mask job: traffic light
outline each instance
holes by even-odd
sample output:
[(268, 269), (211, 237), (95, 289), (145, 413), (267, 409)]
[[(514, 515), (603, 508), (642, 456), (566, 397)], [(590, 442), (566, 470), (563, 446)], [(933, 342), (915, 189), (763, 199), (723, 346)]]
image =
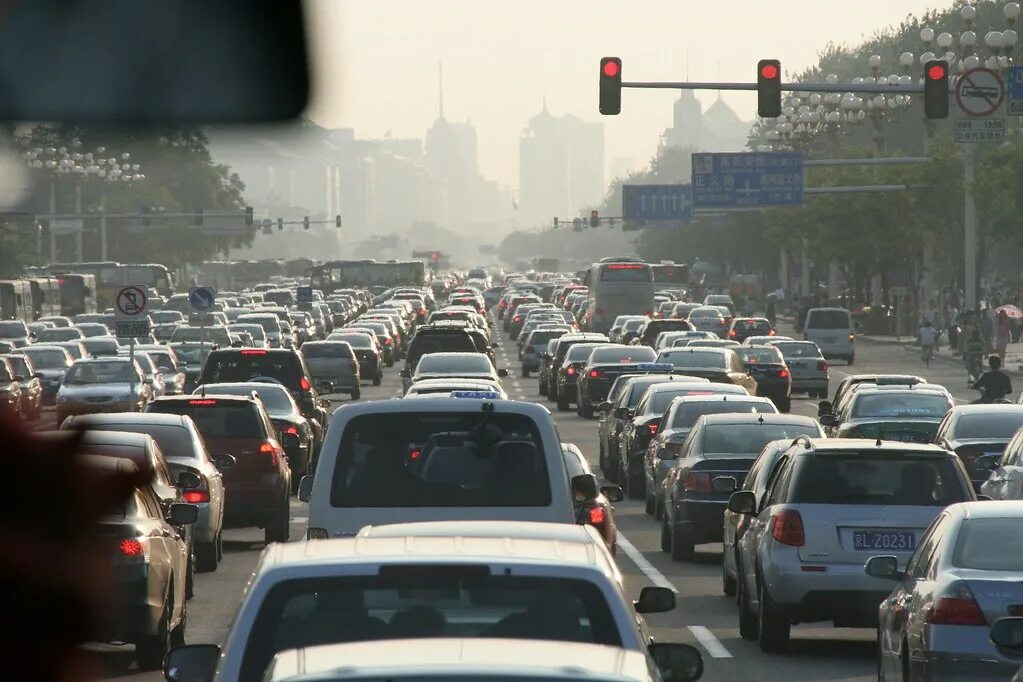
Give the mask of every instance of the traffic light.
[(773, 118), (781, 116), (781, 74), (780, 61), (775, 59), (767, 59), (758, 61), (757, 78), (758, 106), (758, 116), (766, 118)]
[(342, 215), (338, 214), (335, 217), (335, 225), (337, 229), (340, 229), (342, 226), (341, 216)]
[(279, 232), (284, 230), (284, 223), (283, 218), (279, 217), (277, 220), (277, 228)]
[(254, 220), (253, 207), (247, 206), (245, 209), (245, 225), (249, 226), (253, 225)]
[(616, 57), (605, 57), (600, 60), (599, 91), (599, 112), (604, 115), (618, 115), (621, 110), (621, 90), (622, 86), (621, 59)]
[(949, 69), (948, 62), (941, 60), (930, 60), (924, 64), (924, 106), (926, 119), (946, 119), (949, 115)]
[(558, 229), (559, 225), (559, 219), (556, 215), (553, 219), (553, 229)]
[(592, 210), (590, 214), (589, 225), (591, 228), (595, 228), (599, 226), (599, 215), (597, 210)]
[(435, 251), (430, 253), (430, 257), (432, 261), (438, 261), (440, 257), (440, 253)]
[(303, 221), (303, 229), (305, 230), (309, 230), (310, 228), (310, 220), (309, 216), (304, 216)]

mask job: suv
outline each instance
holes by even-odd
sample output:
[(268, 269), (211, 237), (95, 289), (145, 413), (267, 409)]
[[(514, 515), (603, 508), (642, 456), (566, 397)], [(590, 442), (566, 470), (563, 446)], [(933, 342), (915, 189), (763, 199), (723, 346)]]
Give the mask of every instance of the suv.
[(275, 429), (261, 400), (254, 394), (250, 396), (211, 395), (168, 396), (157, 399), (146, 406), (145, 413), (174, 414), (191, 417), (215, 459), (224, 454), (233, 456), (236, 464), (223, 472), (225, 495), (224, 524), (239, 527), (254, 525), (265, 529), (265, 542), (286, 542), (290, 528), (290, 497), (291, 471), (285, 451), (277, 439)]
[(727, 508), (734, 514), (746, 514), (747, 526), (738, 542), (737, 567), (741, 637), (758, 640), (762, 651), (779, 653), (787, 647), (792, 623), (831, 621), (838, 627), (877, 627), (879, 603), (892, 591), (890, 582), (864, 574), (863, 565), (874, 553), (894, 554), (903, 567), (935, 517), (948, 505), (977, 499), (968, 476), (957, 454), (934, 445), (848, 439), (816, 439), (800, 435), (773, 467), (760, 500), (751, 489), (732, 493)]

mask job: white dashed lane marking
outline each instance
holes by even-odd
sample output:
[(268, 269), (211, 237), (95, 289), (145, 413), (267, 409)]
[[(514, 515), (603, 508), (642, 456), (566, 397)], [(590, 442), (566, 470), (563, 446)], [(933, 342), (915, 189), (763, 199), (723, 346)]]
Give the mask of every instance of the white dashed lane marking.
[(642, 554), (622, 533), (618, 533), (617, 538), (617, 544), (625, 553), (629, 558), (647, 577), (654, 585), (670, 589), (674, 592), (678, 593), (678, 589), (655, 567)]
[(692, 625), (687, 628), (713, 658), (731, 658), (732, 656), (725, 646), (717, 639), (709, 629), (704, 626)]

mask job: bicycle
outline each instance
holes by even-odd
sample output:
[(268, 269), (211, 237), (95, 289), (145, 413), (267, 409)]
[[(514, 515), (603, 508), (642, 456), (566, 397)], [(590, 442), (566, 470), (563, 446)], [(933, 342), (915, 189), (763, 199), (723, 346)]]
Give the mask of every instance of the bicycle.
[(934, 357), (934, 345), (926, 345), (922, 347), (922, 359), (925, 363), (925, 365), (929, 367), (930, 362)]

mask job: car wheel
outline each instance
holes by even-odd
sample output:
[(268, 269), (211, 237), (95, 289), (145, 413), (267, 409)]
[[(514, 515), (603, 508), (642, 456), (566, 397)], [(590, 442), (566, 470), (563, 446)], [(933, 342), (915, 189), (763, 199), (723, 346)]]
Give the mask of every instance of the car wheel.
[(581, 416), (586, 419), (592, 419), (594, 415), (593, 405), (588, 402), (590, 401), (585, 401), (581, 406)]
[(290, 510), (288, 504), (284, 504), (283, 512), (278, 512), (275, 519), (264, 528), (264, 539), (266, 544), (274, 542), (287, 542), (290, 534)]
[(666, 513), (662, 519), (661, 530), (660, 547), (663, 552), (671, 552), (671, 533)]
[(196, 563), (196, 570), (200, 572), (212, 572), (216, 571), (219, 562), (218, 551), (218, 539), (217, 538), (207, 543), (197, 543), (195, 549)]
[(758, 624), (757, 616), (752, 610), (748, 602), (748, 599), (742, 578), (741, 567), (737, 566), (737, 573), (740, 577), (737, 583), (737, 596), (739, 615), (739, 633), (742, 638), (748, 640), (755, 640), (758, 636), (758, 632), (757, 628)]
[(382, 381), (382, 374), (379, 374), (373, 378), (372, 382), (374, 386), (380, 386)]
[(651, 494), (647, 494), (645, 501), (645, 513), (649, 515), (653, 515), (655, 511), (656, 507), (656, 502), (655, 497)]
[(560, 411), (569, 411), (571, 407), (569, 400), (559, 394), (557, 397), (557, 406)]
[(758, 583), (760, 608), (758, 623), (758, 642), (761, 650), (767, 653), (783, 653), (787, 647), (790, 637), (791, 624), (787, 618), (780, 614), (771, 602), (763, 583)]
[(171, 647), (170, 620), (173, 607), (171, 593), (166, 597), (156, 634), (141, 636), (136, 643), (135, 660), (139, 668), (143, 670), (158, 670), (162, 668), (164, 659)]
[(736, 578), (728, 574), (729, 573), (722, 562), (722, 590), (725, 595), (734, 597), (736, 595), (737, 583)]
[(350, 393), (350, 397), (353, 401), (361, 399), (361, 389), (357, 387)]
[(685, 526), (676, 523), (671, 533), (671, 556), (673, 560), (680, 561), (691, 561), (695, 555), (695, 547), (690, 534), (685, 528)]

